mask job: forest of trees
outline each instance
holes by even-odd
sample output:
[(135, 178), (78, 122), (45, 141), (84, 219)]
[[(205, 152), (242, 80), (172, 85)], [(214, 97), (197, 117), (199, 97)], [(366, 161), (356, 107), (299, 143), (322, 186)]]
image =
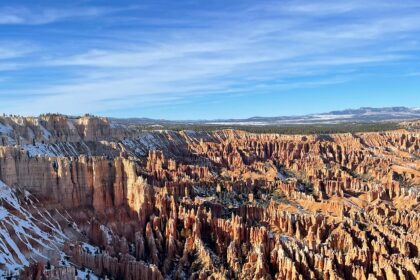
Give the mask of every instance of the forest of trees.
[(225, 129), (236, 129), (254, 133), (266, 133), (291, 134), (299, 134), (303, 135), (310, 134), (321, 134), (344, 133), (371, 132), (385, 131), (399, 129), (400, 127), (398, 123), (390, 122), (379, 122), (375, 123), (351, 123), (329, 124), (296, 124), (274, 125), (257, 126), (247, 125), (221, 125), (199, 124), (163, 124), (158, 126), (154, 125), (132, 125), (131, 128), (137, 131), (147, 131), (160, 129), (165, 130), (181, 131), (184, 130), (203, 131), (208, 132)]

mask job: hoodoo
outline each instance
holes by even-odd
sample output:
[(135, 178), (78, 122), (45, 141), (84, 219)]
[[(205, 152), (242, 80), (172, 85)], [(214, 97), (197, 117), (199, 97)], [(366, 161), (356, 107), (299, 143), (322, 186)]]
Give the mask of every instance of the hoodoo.
[(72, 118), (59, 115), (50, 115), (37, 118), (5, 117), (0, 119), (0, 131), (2, 142), (0, 149), (0, 257), (0, 277), (18, 276), (28, 279), (73, 279), (77, 275), (123, 279), (419, 279), (420, 219), (419, 213), (420, 193), (420, 136), (418, 131), (410, 128), (383, 132), (319, 135), (298, 135), (260, 134), (234, 130), (221, 130), (212, 132), (174, 131), (165, 130), (142, 132), (95, 117)]

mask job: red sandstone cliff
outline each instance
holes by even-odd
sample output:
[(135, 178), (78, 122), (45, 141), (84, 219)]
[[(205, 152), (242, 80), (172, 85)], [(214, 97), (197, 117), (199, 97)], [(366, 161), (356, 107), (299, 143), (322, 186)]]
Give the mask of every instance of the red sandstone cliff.
[[(2, 124), (9, 129), (1, 135), (6, 140), (0, 148), (0, 179), (8, 185), (27, 190), (39, 199), (37, 207), (60, 210), (77, 225), (78, 233), (62, 230), (68, 237), (61, 250), (69, 257), (70, 267), (86, 267), (98, 275), (128, 279), (302, 279), (419, 279), (420, 219), (419, 214), (420, 192), (420, 140), (418, 132), (402, 130), (379, 133), (292, 136), (269, 134), (255, 134), (232, 130), (218, 131), (213, 133), (173, 132), (167, 131), (135, 134), (117, 130), (105, 119), (82, 118), (75, 121), (55, 116), (37, 120), (11, 119)], [(55, 273), (32, 268), (53, 279), (52, 274), (71, 275), (74, 271), (57, 269)], [(40, 146), (42, 127), (53, 135)], [(23, 127), (29, 127), (35, 135), (33, 144)], [(57, 215), (60, 228), (71, 223)], [(88, 242), (97, 247), (86, 247)]]

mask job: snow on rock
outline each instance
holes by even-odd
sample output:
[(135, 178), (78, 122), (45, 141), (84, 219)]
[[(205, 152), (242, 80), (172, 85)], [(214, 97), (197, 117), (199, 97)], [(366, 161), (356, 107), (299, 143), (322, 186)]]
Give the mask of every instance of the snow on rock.
[(12, 145), (16, 144), (16, 141), (11, 137), (13, 134), (13, 128), (7, 123), (1, 123), (0, 121), (0, 135), (2, 135), (4, 139), (5, 137), (7, 140), (6, 144), (8, 144)]
[(50, 139), (51, 135), (51, 133), (44, 127), (40, 124), (39, 125), (39, 126), (41, 130), (43, 136), (46, 140)]
[(286, 173), (282, 172), (284, 171), (279, 171), (277, 175), (277, 176), (280, 180), (284, 181), (288, 178)]
[(40, 156), (55, 157), (73, 156), (77, 156), (80, 154), (79, 153), (72, 143), (63, 143), (59, 142), (61, 143), (51, 144), (44, 144), (40, 143), (30, 144), (25, 144), (21, 147), (26, 151), (27, 151), (29, 156), (32, 157)]
[(127, 128), (125, 125), (116, 123), (111, 121), (110, 124), (110, 128), (116, 129), (114, 128), (120, 128), (124, 129)]
[(56, 151), (52, 145), (36, 143), (35, 145), (31, 144), (27, 144), (23, 145), (23, 149), (27, 151), (30, 157), (43, 156), (47, 156), (51, 157), (60, 156), (61, 154), (57, 151)]
[(0, 123), (0, 134), (3, 134), (8, 135), (13, 132), (13, 128), (8, 124), (4, 124)]
[(101, 224), (100, 229), (104, 234), (106, 238), (107, 243), (108, 245), (111, 244), (113, 238), (112, 236), (112, 232), (107, 226), (103, 225), (102, 226)]
[(76, 127), (73, 121), (75, 120), (72, 120), (68, 119), (67, 122), (67, 124), (70, 130), (75, 131), (77, 131)]
[(126, 150), (139, 156), (143, 156), (147, 155), (150, 150), (160, 150), (164, 151), (169, 154), (175, 150), (181, 147), (185, 147), (186, 139), (186, 135), (185, 135), (171, 131), (162, 130), (157, 130), (150, 132), (142, 132), (136, 138), (125, 139), (120, 142)]
[(5, 276), (18, 271), (32, 262), (39, 260), (46, 261), (53, 252), (60, 253), (60, 249), (67, 239), (59, 225), (48, 212), (37, 208), (34, 204), (30, 194), (26, 190), (20, 198), (17, 190), (6, 185), (0, 181), (0, 279)]
[(95, 253), (100, 251), (100, 248), (96, 246), (94, 246), (85, 242), (82, 242), (82, 247), (85, 252), (89, 254), (95, 254)]
[(160, 146), (158, 140), (153, 134), (149, 133), (144, 133), (138, 138), (138, 142), (145, 146), (146, 148), (150, 150), (154, 150), (158, 147)]
[(75, 270), (77, 271), (76, 279), (79, 280), (96, 280), (100, 279), (99, 277), (95, 275), (93, 271), (85, 268), (84, 270), (80, 269)]

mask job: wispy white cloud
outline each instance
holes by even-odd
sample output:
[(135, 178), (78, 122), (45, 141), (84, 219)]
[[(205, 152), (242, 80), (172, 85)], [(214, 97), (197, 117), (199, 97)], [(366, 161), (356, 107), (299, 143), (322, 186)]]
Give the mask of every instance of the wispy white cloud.
[(29, 54), (34, 52), (38, 49), (36, 45), (30, 43), (18, 42), (9, 42), (5, 40), (1, 40), (3, 41), (0, 41), (0, 61), (2, 60), (13, 59), (27, 56)]
[(92, 18), (102, 16), (135, 8), (135, 6), (132, 7), (120, 8), (92, 7), (82, 7), (54, 8), (29, 8), (22, 6), (12, 6), (0, 8), (0, 25), (42, 25), (71, 19)]
[[(420, 31), (420, 15), (415, 1), (398, 4), (394, 2), (374, 1), (320, 2), (292, 1), (281, 4), (258, 4), (238, 10), (232, 13), (192, 11), (180, 21), (165, 17), (148, 22), (157, 28), (144, 29), (136, 25), (129, 28), (116, 28), (101, 36), (93, 34), (79, 45), (65, 41), (71, 48), (55, 49), (47, 44), (41, 54), (18, 65), (22, 71), (36, 69), (55, 73), (54, 79), (26, 88), (8, 89), (9, 94), (15, 94), (17, 98), (25, 94), (28, 101), (13, 109), (18, 112), (45, 112), (55, 104), (61, 104), (57, 110), (69, 113), (79, 113), (121, 109), (130, 106), (146, 106), (159, 102), (184, 102), (192, 97), (216, 94), (254, 94), (260, 92), (282, 92), (298, 88), (309, 88), (349, 82), (363, 74), (367, 68), (412, 60), (412, 51), (420, 48), (415, 42)], [(89, 18), (117, 12), (116, 8), (86, 8), (73, 10), (44, 10), (37, 19), (32, 11), (22, 9), (15, 11), (0, 11), (0, 23), (43, 24), (83, 17)], [(26, 55), (8, 48), (2, 51), (0, 47), (0, 58)], [(143, 23), (145, 19), (130, 15), (126, 22)], [(339, 20), (331, 18), (342, 14), (353, 15)], [(161, 28), (163, 22), (177, 28)], [(9, 106), (4, 102), (0, 110)]]

